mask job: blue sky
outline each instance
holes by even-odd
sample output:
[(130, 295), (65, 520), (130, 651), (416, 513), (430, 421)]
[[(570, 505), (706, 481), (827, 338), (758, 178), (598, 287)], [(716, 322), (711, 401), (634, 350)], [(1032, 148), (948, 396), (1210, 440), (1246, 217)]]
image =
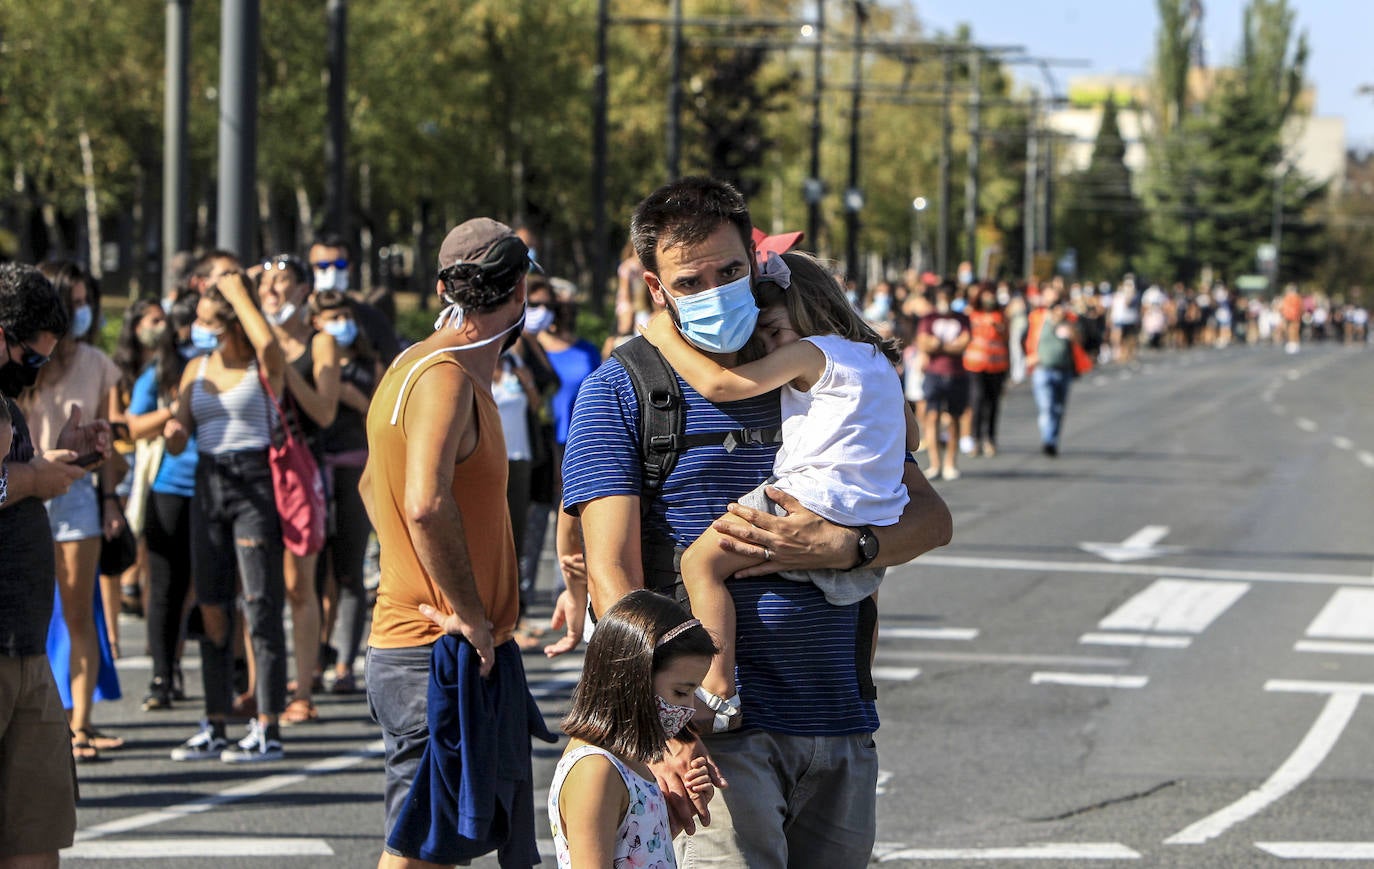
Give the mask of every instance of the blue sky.
[[(1090, 69), (1065, 68), (1054, 71), (1062, 86), (1073, 75), (1088, 72), (1147, 72), (1150, 68), (1157, 22), (1155, 0), (914, 0), (920, 18), (930, 31), (952, 31), (961, 21), (971, 24), (975, 40), (992, 44), (1023, 45), (1032, 55), (1090, 60)], [(1374, 149), (1374, 95), (1356, 95), (1360, 84), (1374, 84), (1374, 45), (1374, 0), (1290, 0), (1299, 28), (1307, 31), (1310, 48), (1307, 77), (1317, 89), (1317, 114), (1345, 116), (1348, 146)], [(1231, 60), (1239, 48), (1243, 0), (1205, 0), (1204, 34), (1208, 65), (1223, 65)], [(1038, 71), (1022, 67), (1018, 77), (1040, 79)]]

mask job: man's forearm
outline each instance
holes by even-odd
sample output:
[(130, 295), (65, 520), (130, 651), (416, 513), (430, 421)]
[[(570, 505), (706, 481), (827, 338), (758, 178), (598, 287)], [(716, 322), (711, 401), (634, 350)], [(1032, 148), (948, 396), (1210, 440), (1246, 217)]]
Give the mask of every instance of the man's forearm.
[(450, 500), (443, 504), (432, 514), (422, 519), (410, 519), (408, 522), (417, 557), (427, 573), (439, 587), (456, 613), (466, 622), (471, 623), (484, 616), (484, 609), (477, 591), (461, 516), (456, 504)]

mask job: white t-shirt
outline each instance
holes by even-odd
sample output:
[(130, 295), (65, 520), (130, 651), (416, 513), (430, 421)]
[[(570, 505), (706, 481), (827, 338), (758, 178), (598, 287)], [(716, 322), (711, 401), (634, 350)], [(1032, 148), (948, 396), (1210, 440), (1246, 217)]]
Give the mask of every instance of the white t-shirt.
[(532, 454), (527, 414), (528, 398), (523, 385), (514, 371), (508, 369), (508, 363), (503, 360), (501, 370), (493, 381), (492, 390), (500, 415), (506, 445), (508, 461), (531, 460)]
[(891, 363), (872, 346), (832, 335), (805, 337), (826, 356), (826, 368), (807, 393), (785, 385), (781, 390), (782, 442), (774, 463), (775, 485), (799, 500), (808, 509), (829, 521), (846, 526), (896, 524), (909, 498), (903, 479), (906, 429), (902, 384)]

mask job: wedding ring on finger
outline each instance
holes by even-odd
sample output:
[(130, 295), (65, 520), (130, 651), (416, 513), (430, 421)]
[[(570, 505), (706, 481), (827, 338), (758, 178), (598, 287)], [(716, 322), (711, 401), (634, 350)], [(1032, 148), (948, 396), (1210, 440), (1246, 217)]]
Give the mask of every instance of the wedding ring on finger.
[(773, 554), (771, 550), (766, 547), (763, 551), (765, 561), (771, 561), (773, 558)]

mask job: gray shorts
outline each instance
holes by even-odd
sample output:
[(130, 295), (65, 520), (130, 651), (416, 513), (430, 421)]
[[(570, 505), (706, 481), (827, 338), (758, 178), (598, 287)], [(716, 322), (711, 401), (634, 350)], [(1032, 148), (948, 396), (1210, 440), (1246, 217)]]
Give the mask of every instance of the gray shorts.
[(101, 536), (103, 531), (102, 526), (101, 505), (98, 493), (89, 476), (74, 481), (68, 491), (46, 502), (50, 526), (56, 543), (74, 542)]
[(691, 836), (676, 837), (677, 865), (684, 869), (706, 866), (736, 869), (797, 869), (868, 866), (876, 834), (876, 787), (879, 768), (876, 745), (871, 734), (836, 736), (791, 736), (752, 730), (705, 737), (705, 745), (730, 786), (717, 792), (710, 805), (711, 823)]
[[(863, 568), (854, 570), (820, 569), (800, 571), (785, 571), (777, 574), (788, 580), (814, 583), (824, 594), (829, 603), (836, 606), (848, 606), (870, 596), (878, 590), (885, 572), (885, 568)], [(766, 486), (775, 485), (772, 478), (737, 500), (741, 505), (779, 516), (785, 515), (785, 511), (763, 493)]]
[(411, 648), (383, 649), (368, 647), (366, 655), (366, 683), (369, 708), (373, 718), (382, 728), (385, 750), (385, 824), (383, 840), (388, 839), (409, 794), (430, 736), (427, 717), (427, 695), (430, 678), (432, 645)]

